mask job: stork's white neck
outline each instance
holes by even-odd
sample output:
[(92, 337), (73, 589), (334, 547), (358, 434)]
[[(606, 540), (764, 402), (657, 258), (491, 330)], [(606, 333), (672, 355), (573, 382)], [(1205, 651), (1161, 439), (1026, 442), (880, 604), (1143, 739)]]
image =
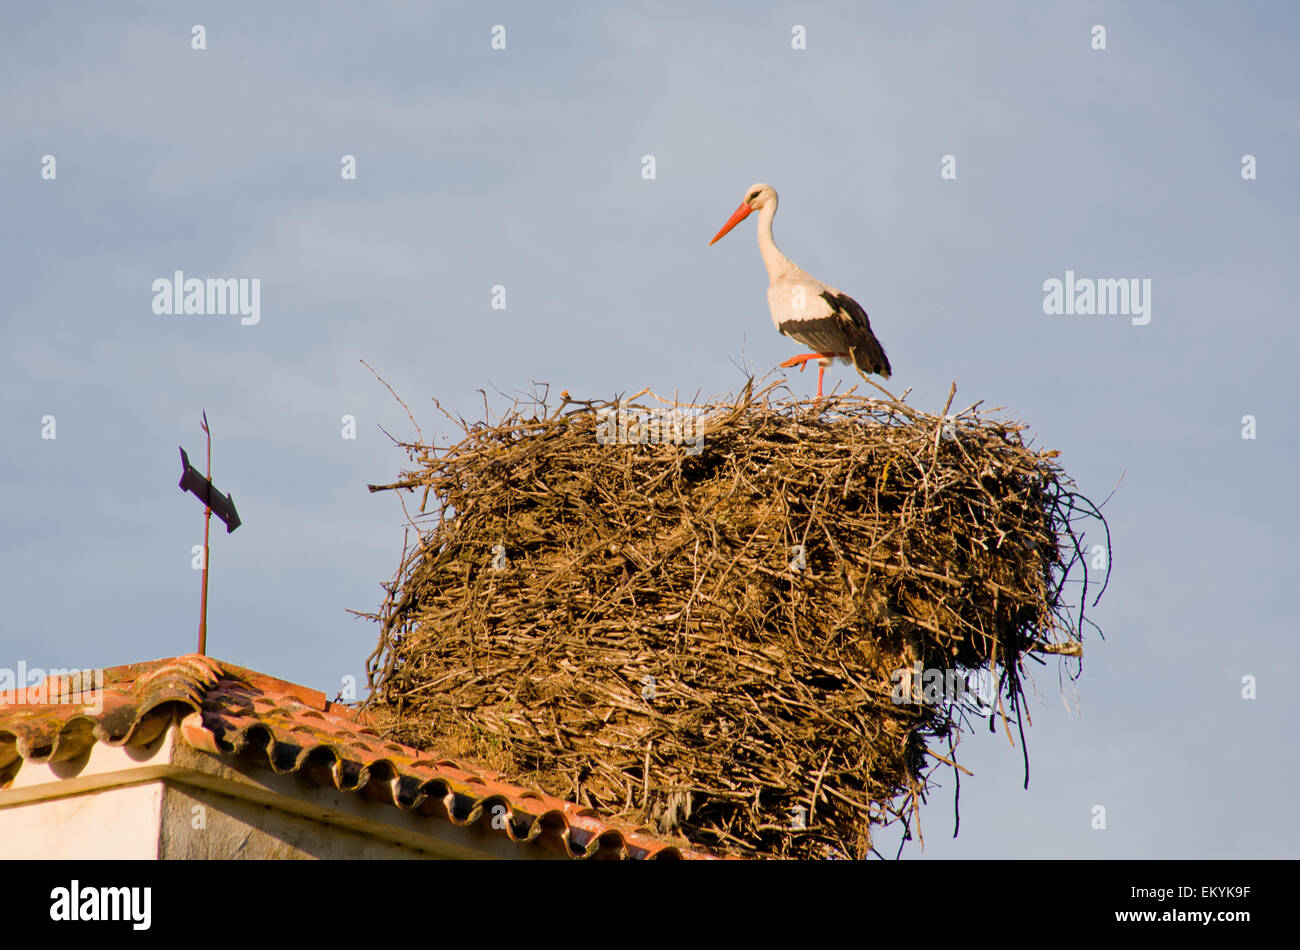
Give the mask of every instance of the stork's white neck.
[(778, 202), (775, 199), (759, 210), (757, 233), (759, 248), (771, 282), (790, 270), (795, 266), (778, 248), (773, 238), (772, 225)]

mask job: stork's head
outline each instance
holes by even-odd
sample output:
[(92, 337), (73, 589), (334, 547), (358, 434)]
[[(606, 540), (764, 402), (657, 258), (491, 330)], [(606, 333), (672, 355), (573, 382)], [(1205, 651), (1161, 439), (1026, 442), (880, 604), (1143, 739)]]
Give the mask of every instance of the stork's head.
[(740, 205), (711, 241), (710, 245), (716, 242), (752, 212), (762, 209), (770, 204), (774, 211), (777, 203), (777, 193), (770, 185), (763, 183), (757, 183), (750, 186), (745, 192), (745, 196)]

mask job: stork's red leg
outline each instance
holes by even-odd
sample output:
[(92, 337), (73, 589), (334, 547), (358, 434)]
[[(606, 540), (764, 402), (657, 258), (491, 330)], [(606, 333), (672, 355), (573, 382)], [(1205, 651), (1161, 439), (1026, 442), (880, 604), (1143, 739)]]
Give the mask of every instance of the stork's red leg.
[(818, 386), (816, 400), (820, 400), (823, 394), (823, 380), (825, 368), (835, 358), (848, 356), (848, 354), (834, 353), (808, 353), (794, 356), (782, 361), (779, 365), (786, 368), (799, 365), (801, 373), (809, 360), (815, 359), (820, 360)]
[(801, 372), (806, 365), (806, 362), (813, 359), (830, 360), (842, 354), (814, 353), (796, 355), (783, 361), (779, 365), (782, 367), (792, 367), (799, 364)]

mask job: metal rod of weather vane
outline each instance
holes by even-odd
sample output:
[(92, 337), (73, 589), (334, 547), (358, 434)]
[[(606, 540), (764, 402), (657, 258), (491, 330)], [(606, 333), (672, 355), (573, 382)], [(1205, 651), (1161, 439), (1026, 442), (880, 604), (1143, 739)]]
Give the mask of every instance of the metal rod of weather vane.
[(240, 526), (241, 522), (232, 496), (219, 492), (213, 485), (211, 479), (211, 431), (204, 411), (202, 427), (206, 435), (207, 453), (207, 475), (201, 474), (191, 462), (183, 446), (179, 447), (182, 465), (182, 474), (179, 486), (182, 491), (192, 494), (204, 504), (204, 539), (202, 551), (202, 583), (198, 651), (199, 655), (206, 655), (207, 619), (207, 606), (210, 572), (210, 518), (214, 513), (226, 526), (228, 535)]
[(210, 549), (209, 540), (210, 518), (213, 510), (210, 505), (211, 481), (211, 435), (204, 409), (202, 427), (207, 437), (207, 463), (205, 476), (208, 480), (208, 496), (205, 500), (205, 531), (204, 535), (201, 604), (198, 647), (198, 655), (206, 655), (206, 618), (208, 591), (208, 580)]

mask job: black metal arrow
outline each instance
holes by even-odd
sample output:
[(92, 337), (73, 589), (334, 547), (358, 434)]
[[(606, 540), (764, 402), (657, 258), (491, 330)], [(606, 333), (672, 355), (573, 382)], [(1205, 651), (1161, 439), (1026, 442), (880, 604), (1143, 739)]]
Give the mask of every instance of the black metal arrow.
[(182, 446), (180, 450), (183, 467), (183, 471), (179, 486), (182, 490), (191, 492), (210, 509), (226, 525), (228, 534), (234, 531), (241, 523), (231, 496), (223, 494), (214, 487), (210, 479), (201, 474), (189, 461), (187, 453)]

